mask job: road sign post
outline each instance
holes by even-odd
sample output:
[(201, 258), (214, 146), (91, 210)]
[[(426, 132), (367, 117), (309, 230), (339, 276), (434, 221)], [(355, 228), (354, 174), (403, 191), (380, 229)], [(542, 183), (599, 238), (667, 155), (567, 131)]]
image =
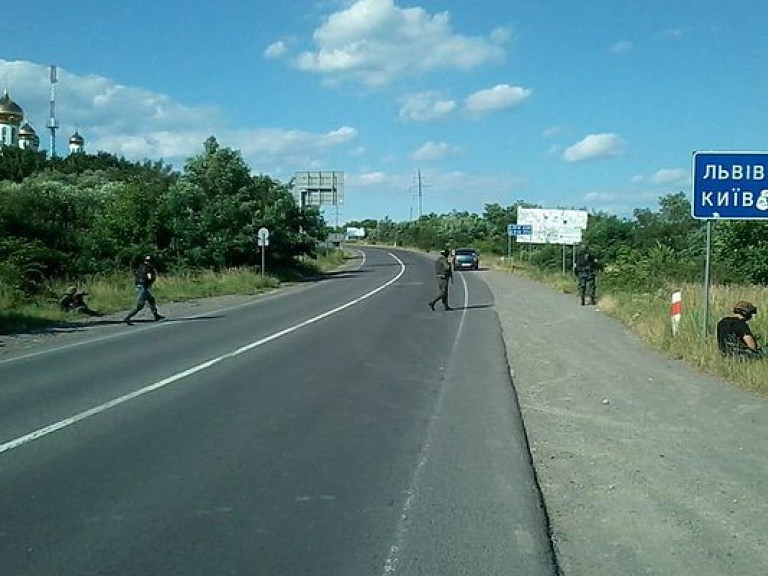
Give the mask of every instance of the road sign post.
[(266, 248), (269, 244), (269, 239), (270, 233), (268, 229), (262, 226), (257, 233), (257, 241), (258, 245), (261, 249), (261, 276), (264, 276), (265, 272), (265, 258)]
[(762, 220), (768, 219), (768, 152), (748, 152), (712, 151), (710, 152), (694, 152), (693, 157), (691, 214), (693, 218), (707, 220), (707, 237), (704, 296), (705, 304), (703, 333), (706, 338), (709, 331), (711, 265), (712, 221), (717, 219)]
[(691, 205), (693, 219), (768, 219), (768, 152), (695, 152), (693, 156), (693, 197)]
[(508, 224), (507, 232), (508, 240), (508, 245), (507, 258), (511, 263), (511, 245), (512, 237), (523, 236), (531, 236), (533, 229), (531, 225), (522, 225)]

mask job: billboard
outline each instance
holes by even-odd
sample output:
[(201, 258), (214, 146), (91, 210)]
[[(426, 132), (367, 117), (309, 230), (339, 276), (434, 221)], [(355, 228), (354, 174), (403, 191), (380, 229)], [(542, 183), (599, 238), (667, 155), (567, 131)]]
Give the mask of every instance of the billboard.
[(587, 228), (588, 212), (581, 210), (547, 209), (517, 208), (517, 226), (531, 226), (531, 234), (516, 235), (517, 243), (524, 243), (571, 245), (579, 244), (582, 239), (582, 231)]
[(309, 206), (337, 206), (343, 204), (344, 188), (344, 173), (333, 171), (300, 171), (295, 173), (294, 178), (293, 193), (297, 203), (300, 207)]

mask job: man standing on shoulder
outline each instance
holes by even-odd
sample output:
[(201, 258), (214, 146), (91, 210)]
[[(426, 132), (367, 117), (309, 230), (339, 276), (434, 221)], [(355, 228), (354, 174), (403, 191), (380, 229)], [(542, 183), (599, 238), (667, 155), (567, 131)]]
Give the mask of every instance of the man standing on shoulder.
[(143, 262), (136, 268), (134, 272), (137, 294), (137, 301), (133, 310), (124, 318), (124, 322), (130, 325), (134, 316), (148, 304), (153, 315), (155, 321), (163, 320), (164, 316), (160, 315), (156, 306), (156, 301), (150, 290), (157, 277), (157, 272), (154, 266), (152, 265), (150, 256), (145, 256)]
[(449, 250), (443, 249), (435, 263), (435, 270), (437, 281), (437, 294), (435, 298), (428, 303), (431, 309), (435, 311), (435, 305), (438, 301), (442, 301), (445, 310), (452, 310), (448, 303), (448, 284), (449, 280), (454, 282), (451, 263), (448, 258), (449, 254)]
[(577, 276), (581, 305), (585, 305), (588, 296), (592, 305), (596, 304), (596, 272), (599, 265), (598, 261), (592, 254), (589, 248), (585, 247), (578, 256), (574, 268), (574, 274)]
[(757, 314), (757, 307), (747, 301), (738, 301), (733, 309), (733, 315), (723, 317), (718, 323), (716, 331), (718, 347), (724, 355), (741, 358), (757, 358), (764, 357), (765, 353), (760, 347), (748, 324), (753, 315)]

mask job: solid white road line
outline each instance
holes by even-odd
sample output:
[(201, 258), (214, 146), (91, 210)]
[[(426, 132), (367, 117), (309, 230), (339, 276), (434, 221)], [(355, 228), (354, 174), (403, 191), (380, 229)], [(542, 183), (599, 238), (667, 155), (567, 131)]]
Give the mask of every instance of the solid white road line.
[(405, 271), (405, 265), (397, 256), (390, 252), (388, 254), (399, 263), (400, 269), (397, 275), (385, 283), (371, 291), (340, 306), (244, 346), (226, 354), (219, 356), (147, 386), (72, 416), (49, 425), (7, 442), (0, 444), (0, 454), (4, 453), (79, 422), (162, 388), (209, 368), (227, 359), (233, 358), (292, 333), (353, 306), (369, 298), (390, 286), (402, 277)]

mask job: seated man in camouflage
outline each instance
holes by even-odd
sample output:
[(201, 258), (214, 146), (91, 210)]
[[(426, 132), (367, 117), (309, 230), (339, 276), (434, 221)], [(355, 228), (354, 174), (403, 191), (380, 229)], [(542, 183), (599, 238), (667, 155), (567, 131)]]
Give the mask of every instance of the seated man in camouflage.
[(722, 318), (717, 325), (717, 340), (719, 350), (725, 355), (744, 359), (765, 357), (765, 353), (759, 345), (749, 326), (748, 321), (757, 313), (757, 309), (752, 303), (745, 301), (738, 301), (734, 307), (733, 314)]
[(75, 286), (70, 286), (65, 293), (59, 300), (59, 306), (62, 311), (67, 312), (77, 312), (89, 315), (96, 316), (100, 315), (99, 313), (91, 309), (90, 308), (85, 301), (85, 297), (89, 293), (85, 291), (78, 291)]

